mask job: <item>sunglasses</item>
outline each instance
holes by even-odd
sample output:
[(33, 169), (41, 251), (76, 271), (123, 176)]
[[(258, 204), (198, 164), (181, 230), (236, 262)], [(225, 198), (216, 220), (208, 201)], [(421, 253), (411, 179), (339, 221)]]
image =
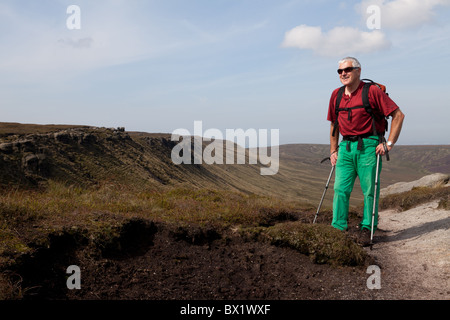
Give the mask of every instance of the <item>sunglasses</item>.
[(360, 69), (357, 67), (346, 67), (348, 68), (340, 69), (337, 70), (338, 74), (342, 74), (345, 70), (346, 73), (350, 73), (351, 72), (355, 69)]

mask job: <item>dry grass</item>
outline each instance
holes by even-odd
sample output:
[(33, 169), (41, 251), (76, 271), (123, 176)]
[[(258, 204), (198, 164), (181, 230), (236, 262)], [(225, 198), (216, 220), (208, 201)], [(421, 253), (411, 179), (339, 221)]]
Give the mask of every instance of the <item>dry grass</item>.
[(51, 124), (47, 125), (27, 124), (8, 122), (0, 122), (0, 135), (18, 135), (29, 134), (44, 133), (55, 132), (60, 130), (64, 130), (74, 128), (88, 128), (88, 126), (66, 125), (57, 125)]
[(236, 192), (199, 189), (170, 188), (158, 190), (144, 190), (139, 191), (118, 185), (105, 185), (86, 189), (74, 186), (67, 186), (61, 183), (51, 182), (45, 191), (13, 191), (0, 194), (0, 211), (3, 219), (24, 223), (44, 219), (53, 219), (64, 216), (77, 214), (79, 218), (84, 214), (95, 212), (105, 212), (126, 217), (135, 216), (166, 222), (181, 221), (198, 224), (209, 223), (225, 226), (232, 224), (247, 224), (258, 223), (260, 208), (282, 208), (286, 210), (295, 210), (308, 206), (297, 203), (287, 203), (279, 199)]
[(16, 257), (30, 252), (29, 243), (45, 245), (49, 234), (66, 229), (76, 229), (100, 237), (105, 233), (111, 233), (126, 220), (134, 217), (177, 225), (187, 225), (210, 226), (220, 231), (236, 225), (254, 226), (267, 225), (268, 220), (276, 220), (278, 215), (285, 216), (292, 212), (298, 212), (308, 207), (298, 203), (287, 203), (278, 199), (235, 192), (200, 189), (196, 190), (188, 189), (134, 190), (120, 185), (106, 184), (93, 188), (83, 188), (50, 181), (46, 190), (14, 190), (0, 193), (0, 264), (13, 262)]

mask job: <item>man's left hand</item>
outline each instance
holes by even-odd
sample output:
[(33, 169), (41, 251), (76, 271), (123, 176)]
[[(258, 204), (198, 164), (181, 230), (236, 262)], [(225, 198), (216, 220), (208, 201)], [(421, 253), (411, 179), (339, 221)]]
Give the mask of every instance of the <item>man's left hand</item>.
[(382, 143), (381, 143), (377, 146), (376, 150), (376, 154), (378, 154), (382, 155), (382, 156), (386, 154), (386, 150), (387, 151), (389, 152), (392, 148), (392, 146), (387, 146), (386, 144)]

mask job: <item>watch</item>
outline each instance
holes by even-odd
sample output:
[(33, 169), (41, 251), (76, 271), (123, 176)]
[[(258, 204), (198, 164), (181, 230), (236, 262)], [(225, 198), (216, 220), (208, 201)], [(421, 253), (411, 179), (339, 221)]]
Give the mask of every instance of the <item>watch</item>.
[(391, 146), (389, 147), (393, 146), (393, 142), (392, 141), (388, 141), (387, 144), (387, 146)]

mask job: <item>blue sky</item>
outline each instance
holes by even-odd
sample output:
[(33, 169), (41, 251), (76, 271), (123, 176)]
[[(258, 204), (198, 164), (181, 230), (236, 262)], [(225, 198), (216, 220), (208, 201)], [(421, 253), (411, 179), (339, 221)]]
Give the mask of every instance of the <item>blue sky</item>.
[[(179, 128), (185, 128), (193, 132), (194, 121), (202, 120), (204, 129), (279, 129), (280, 143), (329, 143), (329, 123), (325, 119), (331, 91), (341, 85), (336, 72), (338, 60), (345, 56), (356, 56), (362, 64), (362, 76), (385, 84), (390, 95), (406, 115), (405, 121), (399, 144), (449, 144), (448, 121), (450, 117), (450, 0), (400, 0), (346, 1), (294, 0), (278, 1), (256, 0), (163, 0), (154, 1), (132, 0), (89, 1), (85, 0), (21, 1), (0, 0), (0, 121), (45, 124), (79, 124), (106, 127), (124, 126), (127, 130), (170, 133)], [(71, 4), (80, 7), (80, 29), (68, 29), (66, 22), (71, 15), (65, 12)], [(369, 28), (366, 21), (374, 16), (366, 8), (374, 5), (380, 9), (380, 29)]]

